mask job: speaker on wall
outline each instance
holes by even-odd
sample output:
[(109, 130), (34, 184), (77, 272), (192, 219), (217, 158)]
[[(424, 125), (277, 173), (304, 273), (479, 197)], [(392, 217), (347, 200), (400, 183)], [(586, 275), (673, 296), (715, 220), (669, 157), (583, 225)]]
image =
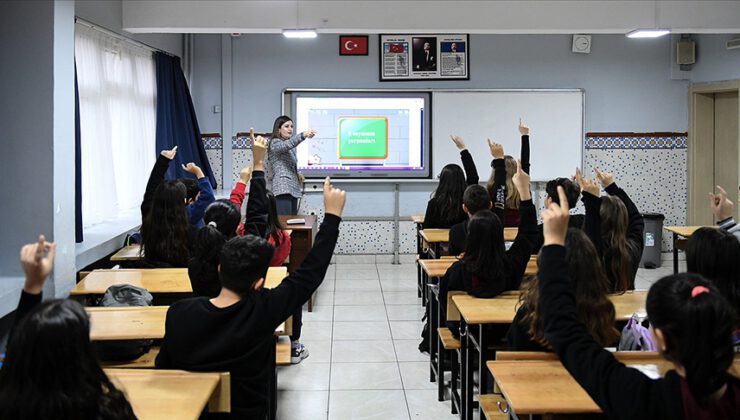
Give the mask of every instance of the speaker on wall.
[(677, 52), (676, 56), (677, 64), (682, 65), (691, 65), (696, 63), (696, 52), (695, 41), (683, 39), (676, 43)]

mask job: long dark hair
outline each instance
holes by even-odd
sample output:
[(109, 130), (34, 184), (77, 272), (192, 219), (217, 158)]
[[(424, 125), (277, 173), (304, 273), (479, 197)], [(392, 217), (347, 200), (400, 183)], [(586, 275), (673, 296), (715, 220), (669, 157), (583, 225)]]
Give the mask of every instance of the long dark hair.
[(136, 419), (133, 412), (123, 393), (114, 386), (99, 365), (90, 342), (90, 328), (89, 319), (84, 309), (79, 303), (69, 300), (49, 300), (32, 309), (16, 326), (10, 338), (4, 365), (0, 371), (0, 419)]
[(268, 220), (266, 232), (266, 238), (272, 238), (276, 249), (280, 246), (281, 242), (280, 237), (280, 233), (283, 228), (280, 222), (278, 217), (277, 206), (275, 197), (272, 192), (268, 191), (266, 194), (268, 206)]
[(626, 206), (619, 197), (605, 196), (601, 198), (600, 214), (601, 224), (601, 233), (605, 242), (604, 257), (605, 269), (611, 285), (613, 285), (613, 292), (623, 292), (633, 288), (633, 264), (629, 241), (627, 241), (628, 213)]
[(204, 215), (204, 222), (206, 226), (199, 230), (194, 243), (192, 256), (188, 263), (188, 272), (195, 295), (213, 297), (219, 294), (221, 286), (218, 275), (219, 255), (223, 246), (227, 241), (235, 236), (241, 217), (238, 207), (227, 199), (220, 199), (208, 206)]
[(503, 225), (499, 217), (490, 210), (481, 210), (471, 217), (468, 223), (468, 234), (466, 241), (465, 254), (463, 258), (466, 270), (474, 275), (483, 283), (493, 281), (502, 282), (509, 278), (510, 270), (508, 261), (505, 257), (505, 244), (503, 234)]
[(289, 116), (283, 115), (278, 117), (277, 117), (273, 124), (272, 137), (274, 139), (282, 139), (279, 132), (282, 125), (289, 121), (293, 121)]
[(464, 192), (467, 186), (464, 173), (461, 167), (456, 164), (447, 164), (440, 173), (438, 185), (432, 196), (432, 204), (435, 210), (442, 220), (447, 224), (453, 224), (465, 217), (464, 211), (462, 208)]
[(162, 263), (176, 267), (185, 267), (189, 258), (188, 243), (188, 224), (185, 200), (186, 196), (186, 187), (179, 181), (165, 180), (157, 187), (154, 193), (150, 210), (143, 220), (141, 232), (142, 236), (142, 251), (147, 262)]
[[(614, 345), (620, 337), (619, 331), (614, 327), (616, 314), (613, 304), (608, 298), (609, 286), (607, 277), (595, 247), (584, 232), (579, 229), (570, 228), (567, 233), (565, 246), (566, 252), (565, 258), (575, 294), (578, 317), (593, 337), (601, 346), (608, 347)], [(529, 326), (529, 334), (535, 342), (545, 347), (550, 348), (549, 342), (545, 339), (543, 322), (540, 314), (538, 278), (534, 278), (522, 285), (519, 304), (524, 306), (528, 312), (522, 319), (522, 323)]]
[(712, 281), (715, 285), (736, 310), (738, 316), (740, 316), (740, 261), (740, 242), (733, 234), (720, 229), (704, 227), (697, 230), (689, 239), (686, 252), (687, 271), (699, 274)]
[[(733, 361), (733, 351), (732, 334), (736, 325), (736, 320), (734, 312), (730, 305), (711, 282), (696, 274), (684, 273), (665, 277), (653, 284), (648, 293), (646, 301), (646, 308), (649, 319), (654, 329), (662, 331), (666, 347), (664, 357), (685, 369), (686, 377), (691, 393), (700, 404), (706, 403), (712, 394), (728, 382), (729, 375), (727, 372)], [(705, 293), (696, 286), (708, 289)]]

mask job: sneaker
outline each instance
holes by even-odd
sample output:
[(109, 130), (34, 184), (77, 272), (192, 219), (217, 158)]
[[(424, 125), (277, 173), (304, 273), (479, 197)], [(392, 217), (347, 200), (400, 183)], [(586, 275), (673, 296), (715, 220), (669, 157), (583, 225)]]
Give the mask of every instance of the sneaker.
[(309, 355), (308, 351), (302, 343), (297, 346), (292, 347), (291, 354), (291, 364), (299, 364), (302, 360), (307, 358)]

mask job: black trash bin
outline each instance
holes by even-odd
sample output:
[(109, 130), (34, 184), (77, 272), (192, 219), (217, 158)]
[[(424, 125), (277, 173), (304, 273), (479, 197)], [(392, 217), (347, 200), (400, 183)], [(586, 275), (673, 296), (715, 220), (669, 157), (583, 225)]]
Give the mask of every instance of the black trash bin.
[(654, 213), (643, 213), (645, 227), (643, 235), (644, 247), (640, 263), (640, 267), (649, 269), (661, 267), (661, 256), (663, 223), (665, 218), (664, 214)]

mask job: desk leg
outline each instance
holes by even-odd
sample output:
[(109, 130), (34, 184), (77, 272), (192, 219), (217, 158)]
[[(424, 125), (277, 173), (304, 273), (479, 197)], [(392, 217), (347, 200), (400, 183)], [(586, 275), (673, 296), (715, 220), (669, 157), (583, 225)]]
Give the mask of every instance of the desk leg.
[(674, 274), (678, 274), (679, 269), (678, 266), (678, 245), (677, 247), (678, 241), (678, 237), (676, 233), (673, 233), (673, 268)]
[(436, 379), (435, 376), (434, 365), (440, 353), (437, 344), (437, 321), (435, 315), (437, 311), (435, 303), (436, 303), (435, 294), (430, 290), (428, 290), (431, 285), (427, 285), (426, 293), (430, 300), (427, 304), (427, 321), (429, 325), (428, 335), (430, 354), (430, 382), (439, 381), (441, 376), (443, 378), (440, 372), (436, 372)]
[[(486, 366), (486, 361), (488, 358), (488, 338), (486, 332), (486, 325), (482, 324), (478, 325), (479, 333), (478, 337), (479, 349), (479, 361), (478, 365), (479, 379), (479, 391), (478, 396), (488, 393), (488, 370)], [(479, 402), (479, 414), (481, 419), (485, 418), (482, 405)]]
[[(421, 265), (417, 262), (417, 280), (418, 298), (422, 297), (422, 278), (421, 280), (422, 272)], [(417, 243), (417, 258), (421, 258), (422, 254), (422, 243), (421, 239), (420, 234), (421, 229), (419, 224), (417, 224), (417, 233), (416, 237)]]
[(471, 420), (473, 408), (473, 388), (474, 384), (473, 371), (474, 371), (471, 354), (470, 329), (468, 324), (462, 318), (460, 322), (461, 346), (461, 350), (463, 353), (463, 366), (461, 370), (461, 395), (462, 405), (460, 412), (461, 420)]

